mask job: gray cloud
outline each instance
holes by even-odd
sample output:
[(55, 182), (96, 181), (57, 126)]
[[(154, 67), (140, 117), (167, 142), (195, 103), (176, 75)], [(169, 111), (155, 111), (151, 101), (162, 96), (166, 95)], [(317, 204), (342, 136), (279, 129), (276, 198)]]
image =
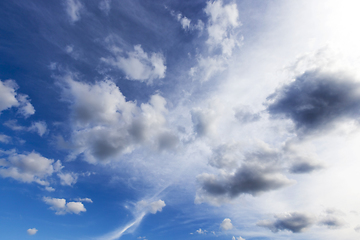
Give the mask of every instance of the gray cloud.
[(275, 169), (268, 166), (255, 163), (244, 163), (238, 168), (234, 174), (228, 173), (216, 176), (216, 175), (204, 173), (198, 176), (201, 187), (197, 193), (196, 202), (208, 201), (212, 203), (218, 204), (222, 201), (234, 198), (242, 194), (249, 194), (255, 196), (262, 193), (273, 190), (276, 190), (289, 185), (293, 183), (293, 182), (280, 173)]
[(235, 110), (235, 115), (236, 119), (240, 121), (241, 123), (246, 124), (244, 123), (249, 123), (254, 122), (260, 120), (261, 117), (259, 113), (255, 113), (249, 108), (247, 108), (243, 106), (244, 107), (240, 107), (236, 109)]
[(338, 218), (339, 217), (333, 216), (326, 216), (320, 220), (318, 224), (321, 225), (323, 225), (331, 229), (337, 229), (343, 227), (345, 224), (343, 220)]
[(290, 172), (293, 173), (300, 174), (305, 173), (309, 173), (314, 171), (319, 170), (324, 168), (324, 165), (320, 163), (312, 161), (310, 161), (302, 160), (304, 161), (294, 162), (290, 168)]
[(296, 80), (278, 90), (267, 99), (271, 101), (267, 108), (270, 114), (276, 117), (290, 118), (293, 121), (298, 132), (306, 133), (326, 129), (330, 124), (343, 119), (357, 119), (360, 115), (360, 83), (356, 82), (352, 77), (341, 72), (335, 73), (325, 73), (318, 70), (316, 71), (308, 71), (296, 78)]
[(264, 220), (257, 223), (258, 226), (264, 227), (269, 229), (274, 233), (279, 231), (286, 230), (296, 233), (302, 232), (313, 225), (315, 221), (313, 217), (303, 213), (292, 212), (294, 213), (289, 213), (281, 215), (277, 215), (275, 216), (276, 220)]

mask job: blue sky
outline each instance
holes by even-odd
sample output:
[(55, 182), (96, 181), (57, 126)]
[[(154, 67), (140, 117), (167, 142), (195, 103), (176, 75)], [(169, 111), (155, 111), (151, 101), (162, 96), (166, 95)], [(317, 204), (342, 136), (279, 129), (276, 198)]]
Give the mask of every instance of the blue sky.
[(288, 239), (358, 239), (360, 226), (357, 184), (359, 180), (360, 104), (360, 73), (358, 69), (360, 58), (357, 0), (306, 1), (194, 0), (190, 1), (86, 0), (37, 1), (14, 0), (0, 2), (0, 229), (3, 239), (91, 239), (95, 240), (136, 239), (195, 239), (243, 240)]

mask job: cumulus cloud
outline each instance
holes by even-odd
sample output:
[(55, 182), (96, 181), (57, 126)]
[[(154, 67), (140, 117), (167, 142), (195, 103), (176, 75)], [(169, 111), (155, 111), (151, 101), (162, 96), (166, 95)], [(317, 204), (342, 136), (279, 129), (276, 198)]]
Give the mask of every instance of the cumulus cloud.
[(334, 216), (329, 215), (324, 217), (317, 223), (320, 225), (326, 226), (327, 228), (332, 229), (337, 229), (342, 227), (346, 224), (345, 223), (342, 219), (338, 218), (340, 217)]
[(227, 231), (225, 230), (230, 230), (234, 227), (233, 226), (231, 222), (231, 219), (227, 218), (226, 217), (220, 225), (220, 227), (221, 229)]
[(27, 153), (23, 154), (19, 154), (14, 151), (12, 151), (7, 154), (8, 155), (6, 159), (2, 158), (0, 160), (0, 176), (5, 178), (9, 177), (15, 179), (19, 181), (28, 183), (35, 182), (43, 186), (50, 186), (47, 178), (51, 176), (52, 174), (60, 171), (62, 167), (60, 160), (56, 161), (46, 158), (35, 152)]
[(246, 124), (244, 123), (249, 123), (257, 121), (261, 118), (259, 113), (254, 113), (250, 108), (245, 106), (242, 106), (235, 109), (235, 118), (241, 123)]
[(35, 228), (31, 228), (27, 230), (28, 235), (34, 235), (39, 231)]
[(360, 115), (360, 83), (350, 76), (343, 72), (329, 73), (317, 70), (308, 71), (299, 76), (292, 82), (280, 88), (272, 95), (267, 99), (270, 101), (267, 109), (272, 116), (290, 119), (294, 122), (296, 129), (298, 133), (307, 133), (320, 131), (328, 128), (335, 122), (349, 119), (357, 120)]
[(75, 22), (79, 20), (80, 20), (81, 16), (81, 14), (80, 14), (83, 9), (84, 8), (82, 3), (78, 0), (66, 0), (66, 11), (71, 21), (71, 22)]
[(104, 81), (93, 84), (88, 84), (75, 81), (68, 77), (65, 83), (63, 97), (70, 101), (72, 113), (72, 125), (73, 131), (71, 139), (74, 151), (72, 156), (83, 154), (85, 158), (88, 162), (95, 163), (98, 161), (105, 161), (113, 159), (123, 153), (131, 153), (138, 145), (143, 144), (161, 150), (175, 147), (177, 143), (177, 136), (167, 126), (165, 115), (167, 112), (165, 99), (158, 94), (151, 96), (149, 103), (142, 103), (139, 108), (134, 102), (127, 101), (116, 85), (110, 81)]
[(43, 136), (47, 131), (47, 124), (43, 121), (39, 121), (37, 122), (33, 122), (29, 128), (28, 127), (28, 131), (30, 131), (35, 132), (39, 134), (39, 136)]
[(200, 32), (202, 31), (204, 27), (204, 23), (200, 20), (198, 20), (197, 24), (193, 24), (191, 20), (185, 16), (184, 16), (180, 13), (176, 14), (173, 12), (171, 12), (172, 15), (176, 17), (176, 18), (180, 23), (183, 29), (187, 31), (192, 30), (199, 30)]
[(145, 52), (140, 45), (134, 45), (134, 51), (131, 51), (124, 54), (123, 51), (114, 48), (113, 53), (114, 57), (105, 58), (101, 58), (103, 62), (104, 62), (123, 71), (126, 75), (128, 79), (133, 80), (137, 80), (143, 82), (151, 83), (155, 79), (161, 79), (165, 77), (166, 68), (164, 56), (160, 53), (153, 53), (149, 54)]
[(197, 231), (196, 229), (196, 233), (201, 234), (206, 234), (207, 232), (207, 230), (202, 230), (200, 227)]
[(11, 141), (11, 137), (4, 134), (0, 134), (0, 142), (7, 144), (8, 143)]
[(222, 1), (218, 0), (219, 1), (209, 1), (204, 11), (209, 17), (209, 21), (207, 25), (207, 29), (209, 37), (206, 43), (212, 48), (216, 48), (220, 47), (224, 55), (231, 55), (233, 49), (238, 43), (234, 35), (233, 29), (241, 25), (238, 19), (238, 14), (237, 5), (234, 3), (224, 5)]
[(275, 216), (275, 220), (264, 220), (257, 223), (258, 226), (264, 227), (270, 229), (273, 233), (280, 231), (286, 230), (291, 232), (296, 233), (302, 232), (313, 225), (315, 221), (315, 218), (307, 214), (303, 213), (294, 212)]
[(195, 133), (197, 137), (201, 137), (206, 136), (210, 134), (214, 134), (216, 132), (216, 128), (215, 124), (216, 124), (217, 115), (215, 111), (211, 109), (202, 109), (198, 108), (191, 111), (191, 116), (194, 127), (194, 133)]
[(54, 210), (56, 215), (63, 215), (69, 213), (69, 214), (76, 213), (74, 214), (79, 214), (82, 212), (86, 212), (86, 210), (82, 202), (66, 202), (66, 199), (60, 198), (56, 198), (44, 197), (43, 200), (45, 203), (51, 206), (50, 209)]
[(208, 162), (212, 166), (216, 168), (229, 170), (230, 171), (239, 167), (240, 161), (242, 157), (239, 151), (240, 146), (238, 144), (234, 143), (235, 144), (223, 144), (214, 149), (213, 148), (213, 153)]
[(302, 160), (292, 164), (292, 165), (290, 168), (290, 172), (293, 173), (299, 174), (306, 173), (310, 173), (314, 171), (319, 170), (324, 168), (324, 165), (318, 162), (309, 160)]
[(143, 201), (139, 201), (136, 205), (136, 209), (141, 212), (149, 212), (153, 214), (155, 214), (162, 211), (162, 208), (166, 206), (165, 202), (161, 200), (150, 202), (149, 202), (145, 200), (141, 200)]
[(64, 186), (71, 186), (77, 182), (78, 174), (74, 173), (63, 173), (61, 172), (56, 175), (60, 178), (60, 184)]
[(8, 80), (4, 81), (4, 82), (0, 80), (0, 115), (3, 110), (6, 110), (13, 107), (17, 107), (18, 109), (18, 113), (22, 114), (25, 118), (29, 117), (35, 113), (35, 110), (30, 101), (27, 95), (21, 94), (17, 94), (16, 91), (18, 88), (18, 86), (14, 80)]

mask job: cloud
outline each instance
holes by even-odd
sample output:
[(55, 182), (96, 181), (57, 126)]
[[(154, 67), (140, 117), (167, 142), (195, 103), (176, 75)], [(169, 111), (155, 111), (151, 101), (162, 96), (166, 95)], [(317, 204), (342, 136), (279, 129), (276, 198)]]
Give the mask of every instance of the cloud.
[(231, 222), (231, 219), (227, 218), (226, 217), (220, 225), (220, 227), (221, 229), (227, 231), (225, 230), (229, 230), (233, 229), (233, 226)]
[(66, 11), (68, 15), (70, 18), (71, 22), (73, 22), (73, 23), (79, 20), (80, 20), (81, 16), (80, 14), (81, 12), (84, 8), (82, 3), (78, 0), (66, 0)]
[(7, 143), (11, 142), (11, 137), (8, 136), (3, 134), (0, 134), (0, 142), (7, 144)]
[(155, 214), (162, 211), (162, 208), (166, 206), (165, 202), (161, 200), (155, 201), (149, 203), (148, 201), (144, 200), (137, 202), (136, 207), (137, 211), (144, 212), (148, 212), (154, 214)]
[(221, 48), (223, 54), (230, 56), (233, 49), (238, 43), (234, 35), (233, 30), (241, 24), (238, 20), (238, 14), (237, 5), (234, 3), (224, 5), (222, 0), (216, 1), (208, 1), (205, 10), (204, 8), (205, 13), (209, 16), (209, 21), (207, 25), (207, 29), (209, 37), (207, 43), (211, 49), (217, 48)]
[(64, 215), (68, 213), (70, 214), (75, 213), (75, 214), (79, 214), (82, 212), (86, 212), (86, 210), (82, 202), (66, 202), (66, 199), (60, 198), (56, 198), (44, 197), (43, 200), (45, 203), (51, 206), (50, 209), (54, 210), (56, 215)]
[(93, 203), (93, 201), (89, 198), (76, 198), (75, 200), (79, 202), (84, 202)]
[(131, 80), (135, 80), (143, 82), (147, 82), (149, 85), (155, 79), (161, 79), (165, 77), (166, 68), (164, 56), (160, 53), (151, 53), (150, 55), (144, 51), (140, 45), (134, 45), (134, 51), (131, 51), (124, 54), (123, 51), (117, 49), (113, 51), (113, 57), (105, 58), (101, 58), (102, 61), (121, 70), (125, 73), (127, 78)]
[(34, 235), (39, 231), (35, 228), (31, 228), (27, 230), (28, 235)]
[(19, 154), (14, 151), (8, 153), (7, 159), (1, 158), (0, 161), (0, 176), (5, 178), (9, 177), (19, 181), (28, 183), (35, 182), (43, 186), (50, 186), (47, 178), (51, 176), (52, 174), (60, 171), (62, 167), (60, 160), (56, 161), (46, 158), (35, 152), (27, 153), (23, 154)]
[(200, 227), (197, 231), (196, 229), (196, 233), (201, 234), (206, 234), (207, 232), (207, 230), (202, 230)]
[(39, 136), (43, 136), (47, 131), (47, 124), (43, 121), (39, 121), (37, 122), (32, 122), (31, 126), (28, 128), (28, 132), (29, 131), (35, 132), (39, 134)]
[(217, 131), (215, 126), (216, 120), (217, 115), (215, 111), (211, 109), (202, 109), (198, 108), (191, 111), (191, 117), (194, 127), (194, 133), (195, 133), (197, 137), (201, 137), (213, 134)]
[(236, 238), (234, 235), (232, 238), (232, 240), (246, 240), (240, 236)]
[(113, 0), (103, 0), (99, 2), (99, 9), (103, 11), (105, 14), (109, 14), (109, 13), (111, 9), (111, 1)]
[(35, 113), (35, 110), (30, 101), (27, 95), (21, 94), (17, 94), (16, 91), (18, 88), (18, 86), (14, 80), (8, 80), (4, 81), (4, 82), (0, 80), (0, 115), (2, 111), (3, 111), (13, 107), (17, 107), (18, 109), (18, 113), (22, 114), (22, 115), (26, 118)]
[(204, 28), (204, 23), (200, 20), (199, 19), (197, 24), (193, 24), (191, 20), (185, 16), (184, 16), (180, 13), (176, 14), (172, 11), (171, 13), (180, 23), (182, 27), (185, 31), (196, 30), (200, 30), (198, 31), (202, 32)]
[(329, 215), (324, 217), (317, 223), (320, 225), (326, 226), (327, 228), (332, 229), (337, 229), (342, 227), (346, 224), (345, 223), (341, 218), (340, 220), (337, 216), (333, 216)]
[(283, 175), (277, 172), (276, 169), (272, 169), (267, 166), (256, 163), (244, 163), (233, 174), (229, 173), (225, 173), (218, 175), (204, 173), (198, 176), (198, 180), (201, 186), (196, 195), (196, 202), (199, 203), (207, 201), (216, 205), (222, 202), (235, 198), (242, 194), (249, 194), (255, 196), (265, 192), (279, 189), (291, 185), (293, 182)]
[(74, 173), (63, 173), (61, 172), (56, 175), (60, 178), (60, 184), (64, 186), (71, 186), (77, 182), (78, 174)]
[(116, 85), (111, 81), (103, 81), (93, 84), (82, 83), (75, 81), (68, 77), (64, 86), (63, 97), (69, 101), (71, 105), (72, 117), (72, 128), (73, 130), (71, 138), (73, 153), (73, 158), (82, 153), (87, 161), (93, 163), (112, 160), (124, 153), (131, 153), (137, 146), (144, 145), (156, 149), (162, 150), (174, 148), (178, 144), (177, 137), (174, 132), (167, 128), (167, 124), (165, 116), (167, 112), (165, 99), (159, 95), (152, 95), (148, 103), (142, 103), (139, 108), (134, 102), (127, 101)]
[(311, 216), (307, 214), (303, 213), (294, 212), (275, 216), (276, 220), (264, 220), (257, 223), (258, 226), (264, 227), (269, 229), (273, 232), (276, 233), (276, 232), (285, 230), (290, 231), (294, 233), (299, 233), (305, 231), (305, 230), (313, 225), (315, 221), (315, 219)]
[(357, 120), (360, 115), (360, 83), (350, 76), (343, 72), (331, 73), (323, 72), (318, 69), (313, 71), (308, 71), (299, 76), (292, 82), (280, 88), (272, 95), (268, 99), (270, 102), (267, 108), (270, 114), (275, 117), (291, 119), (295, 125), (297, 132), (300, 134), (320, 131), (328, 128), (334, 123), (340, 121), (349, 119)]
[(293, 173), (299, 174), (306, 173), (310, 173), (314, 171), (319, 170), (324, 168), (324, 165), (320, 163), (313, 161), (305, 160), (304, 160), (297, 162), (293, 163), (291, 167), (290, 168), (290, 172)]
[(255, 113), (248, 107), (242, 106), (235, 109), (235, 117), (239, 122), (244, 124), (249, 123), (255, 122), (260, 120), (261, 117), (259, 113)]

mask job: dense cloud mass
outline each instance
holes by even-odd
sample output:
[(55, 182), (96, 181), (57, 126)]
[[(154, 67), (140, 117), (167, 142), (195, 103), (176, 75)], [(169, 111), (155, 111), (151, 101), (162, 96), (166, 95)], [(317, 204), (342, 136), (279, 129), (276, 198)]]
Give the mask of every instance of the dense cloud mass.
[(268, 191), (280, 189), (293, 183), (293, 182), (283, 175), (270, 167), (261, 165), (257, 163), (244, 163), (238, 168), (234, 174), (226, 173), (217, 176), (212, 174), (205, 173), (198, 176), (201, 187), (198, 191), (196, 199), (197, 202), (209, 201), (216, 204), (222, 201), (221, 199), (231, 199), (243, 194), (249, 194), (255, 196)]
[(307, 214), (294, 212), (295, 213), (289, 213), (281, 215), (277, 215), (275, 216), (276, 220), (264, 220), (257, 223), (258, 226), (265, 227), (269, 229), (273, 232), (276, 232), (284, 230), (290, 231), (294, 233), (297, 233), (305, 231), (305, 230), (313, 225), (315, 221), (315, 219)]
[(357, 120), (360, 115), (360, 84), (351, 77), (342, 72), (332, 73), (328, 73), (319, 70), (315, 71), (308, 71), (296, 78), (296, 80), (284, 86), (276, 91), (273, 95), (268, 98), (271, 102), (268, 107), (268, 111), (272, 116), (287, 118), (291, 119), (294, 123), (298, 132), (307, 133), (325, 129), (332, 123), (345, 119), (352, 119)]
[(138, 107), (135, 102), (127, 101), (116, 85), (110, 81), (103, 81), (92, 85), (75, 81), (70, 78), (66, 79), (67, 86), (64, 89), (64, 96), (71, 100), (71, 107), (73, 115), (73, 134), (71, 139), (76, 149), (73, 153), (73, 157), (82, 154), (88, 162), (95, 163), (98, 161), (110, 160), (122, 153), (131, 153), (138, 145), (143, 144), (156, 149), (163, 150), (175, 148), (178, 142), (178, 139), (174, 132), (167, 128), (165, 116), (167, 112), (165, 99), (158, 94), (151, 96), (149, 103), (145, 103)]

